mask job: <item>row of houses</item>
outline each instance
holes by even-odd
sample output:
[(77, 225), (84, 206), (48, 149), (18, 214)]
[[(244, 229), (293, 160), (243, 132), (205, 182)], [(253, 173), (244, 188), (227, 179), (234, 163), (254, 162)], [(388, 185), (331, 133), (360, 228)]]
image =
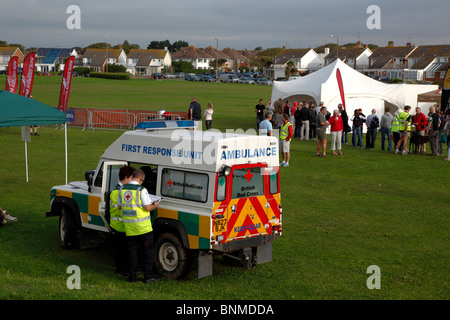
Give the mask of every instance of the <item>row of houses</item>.
[[(313, 49), (284, 49), (274, 57), (272, 66), (263, 70), (267, 77), (274, 79), (285, 77), (286, 68), (290, 68), (301, 74), (307, 74), (318, 70), (331, 63), (338, 58), (353, 68), (368, 75), (408, 81), (442, 81), (450, 64), (450, 45), (425, 45), (415, 46), (409, 43), (404, 46), (396, 46), (390, 41), (387, 46), (372, 50), (358, 42), (355, 47), (330, 50), (326, 47), (324, 53), (318, 53)], [(90, 67), (99, 72), (107, 71), (107, 64), (116, 64), (126, 66), (127, 72), (137, 76), (148, 76), (153, 73), (168, 72), (173, 62), (183, 60), (192, 63), (194, 69), (202, 69), (207, 70), (214, 66), (216, 61), (220, 61), (219, 70), (236, 70), (241, 66), (251, 66), (251, 61), (257, 56), (257, 52), (253, 51), (228, 48), (221, 50), (211, 47), (200, 49), (193, 46), (188, 46), (172, 54), (168, 50), (146, 49), (132, 49), (127, 55), (122, 48), (116, 49), (94, 49), (88, 48), (81, 56), (75, 49), (47, 48), (39, 48), (36, 52), (36, 71), (45, 72), (59, 71), (63, 69), (65, 59), (72, 55), (76, 56), (76, 66)], [(24, 56), (18, 47), (1, 47), (0, 52), (0, 70), (6, 70), (10, 57), (19, 56), (19, 64), (23, 61)]]
[(331, 63), (338, 58), (356, 70), (371, 76), (383, 77), (389, 79), (401, 79), (405, 81), (441, 81), (444, 79), (446, 70), (450, 65), (450, 45), (425, 45), (415, 46), (407, 42), (405, 46), (395, 46), (393, 41), (389, 41), (387, 46), (383, 47), (379, 47), (375, 50), (371, 50), (367, 46), (363, 46), (360, 42), (353, 48), (340, 48), (331, 51), (325, 47), (325, 52), (321, 54), (316, 53), (313, 49), (286, 49), (280, 52), (274, 59), (274, 64), (272, 69), (270, 70), (272, 78), (283, 77), (285, 74), (285, 68), (292, 64), (300, 73), (306, 73), (313, 72)]
[[(107, 64), (115, 64), (125, 66), (128, 72), (137, 76), (148, 76), (154, 73), (167, 72), (170, 68), (173, 61), (177, 61), (184, 60), (192, 63), (194, 69), (202, 69), (207, 70), (211, 69), (211, 62), (217, 59), (223, 62), (219, 65), (222, 70), (230, 69), (232, 70), (237, 69), (240, 65), (248, 63), (250, 59), (255, 57), (253, 54), (245, 50), (241, 53), (236, 50), (229, 48), (220, 51), (212, 47), (201, 49), (191, 46), (182, 49), (172, 54), (168, 50), (150, 49), (132, 49), (127, 55), (122, 48), (116, 49), (111, 48), (107, 49), (98, 49), (88, 48), (81, 56), (75, 49), (63, 48), (39, 48), (36, 52), (36, 71), (41, 72), (55, 72), (63, 70), (65, 60), (72, 55), (75, 56), (75, 66), (88, 67), (98, 72), (103, 72), (107, 71)], [(23, 62), (24, 55), (19, 48), (9, 47), (2, 47), (0, 50), (0, 70), (6, 70), (10, 57), (15, 56), (19, 56), (19, 64)]]

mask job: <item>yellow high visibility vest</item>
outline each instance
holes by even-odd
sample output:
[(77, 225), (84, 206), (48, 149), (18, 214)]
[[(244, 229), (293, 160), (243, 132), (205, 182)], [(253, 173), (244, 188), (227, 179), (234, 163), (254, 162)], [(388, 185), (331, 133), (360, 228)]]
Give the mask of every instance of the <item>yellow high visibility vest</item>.
[(110, 194), (110, 227), (119, 232), (125, 232), (124, 224), (123, 222), (121, 208), (120, 210), (119, 205), (117, 199), (118, 198), (120, 185), (118, 184), (115, 188)]
[[(405, 129), (405, 124), (406, 126), (407, 119), (410, 115), (406, 112), (404, 111), (398, 115), (399, 126), (399, 130), (403, 132)], [(407, 131), (411, 132), (411, 121), (408, 122)]]
[(142, 187), (138, 185), (131, 184), (127, 184), (120, 189), (119, 192), (121, 202), (122, 212), (122, 217), (125, 229), (126, 236), (134, 236), (144, 234), (153, 231), (151, 221), (150, 213), (144, 209), (140, 198)]
[(284, 140), (288, 137), (289, 133), (289, 126), (291, 126), (291, 124), (292, 123), (288, 122), (282, 126), (280, 132), (280, 139), (283, 140)]

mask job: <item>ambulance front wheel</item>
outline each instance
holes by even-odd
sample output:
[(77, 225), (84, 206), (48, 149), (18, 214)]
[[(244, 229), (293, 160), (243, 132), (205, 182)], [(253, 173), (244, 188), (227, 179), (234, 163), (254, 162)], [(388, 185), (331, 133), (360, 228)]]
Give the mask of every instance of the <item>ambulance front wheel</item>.
[(163, 233), (156, 238), (155, 245), (155, 266), (158, 273), (165, 277), (173, 279), (179, 279), (185, 277), (189, 271), (190, 265), (190, 261), (187, 249), (183, 247), (182, 243), (178, 236), (172, 233)]
[(76, 243), (76, 235), (77, 231), (75, 222), (74, 217), (71, 211), (65, 207), (63, 207), (60, 212), (59, 229), (60, 244), (63, 249), (69, 249), (75, 247)]

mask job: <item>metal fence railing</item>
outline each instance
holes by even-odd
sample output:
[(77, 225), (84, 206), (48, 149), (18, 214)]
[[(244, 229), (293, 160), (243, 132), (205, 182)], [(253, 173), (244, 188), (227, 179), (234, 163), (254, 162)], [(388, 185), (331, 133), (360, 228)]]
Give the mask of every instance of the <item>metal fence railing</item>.
[(181, 120), (186, 119), (187, 113), (185, 112), (166, 112), (162, 114), (158, 111), (130, 110), (87, 108), (69, 108), (66, 113), (67, 115), (67, 125), (73, 127), (79, 127), (85, 129), (127, 130), (131, 130), (135, 128), (138, 123), (146, 121)]

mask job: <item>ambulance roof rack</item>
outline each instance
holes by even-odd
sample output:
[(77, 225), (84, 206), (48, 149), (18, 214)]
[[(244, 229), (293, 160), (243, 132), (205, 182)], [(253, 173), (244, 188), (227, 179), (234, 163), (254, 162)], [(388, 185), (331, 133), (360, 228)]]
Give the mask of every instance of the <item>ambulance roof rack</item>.
[(181, 128), (184, 129), (193, 129), (197, 127), (197, 126), (193, 120), (173, 120), (169, 121), (155, 121), (141, 122), (134, 128), (137, 130), (155, 131), (158, 130), (172, 130)]

